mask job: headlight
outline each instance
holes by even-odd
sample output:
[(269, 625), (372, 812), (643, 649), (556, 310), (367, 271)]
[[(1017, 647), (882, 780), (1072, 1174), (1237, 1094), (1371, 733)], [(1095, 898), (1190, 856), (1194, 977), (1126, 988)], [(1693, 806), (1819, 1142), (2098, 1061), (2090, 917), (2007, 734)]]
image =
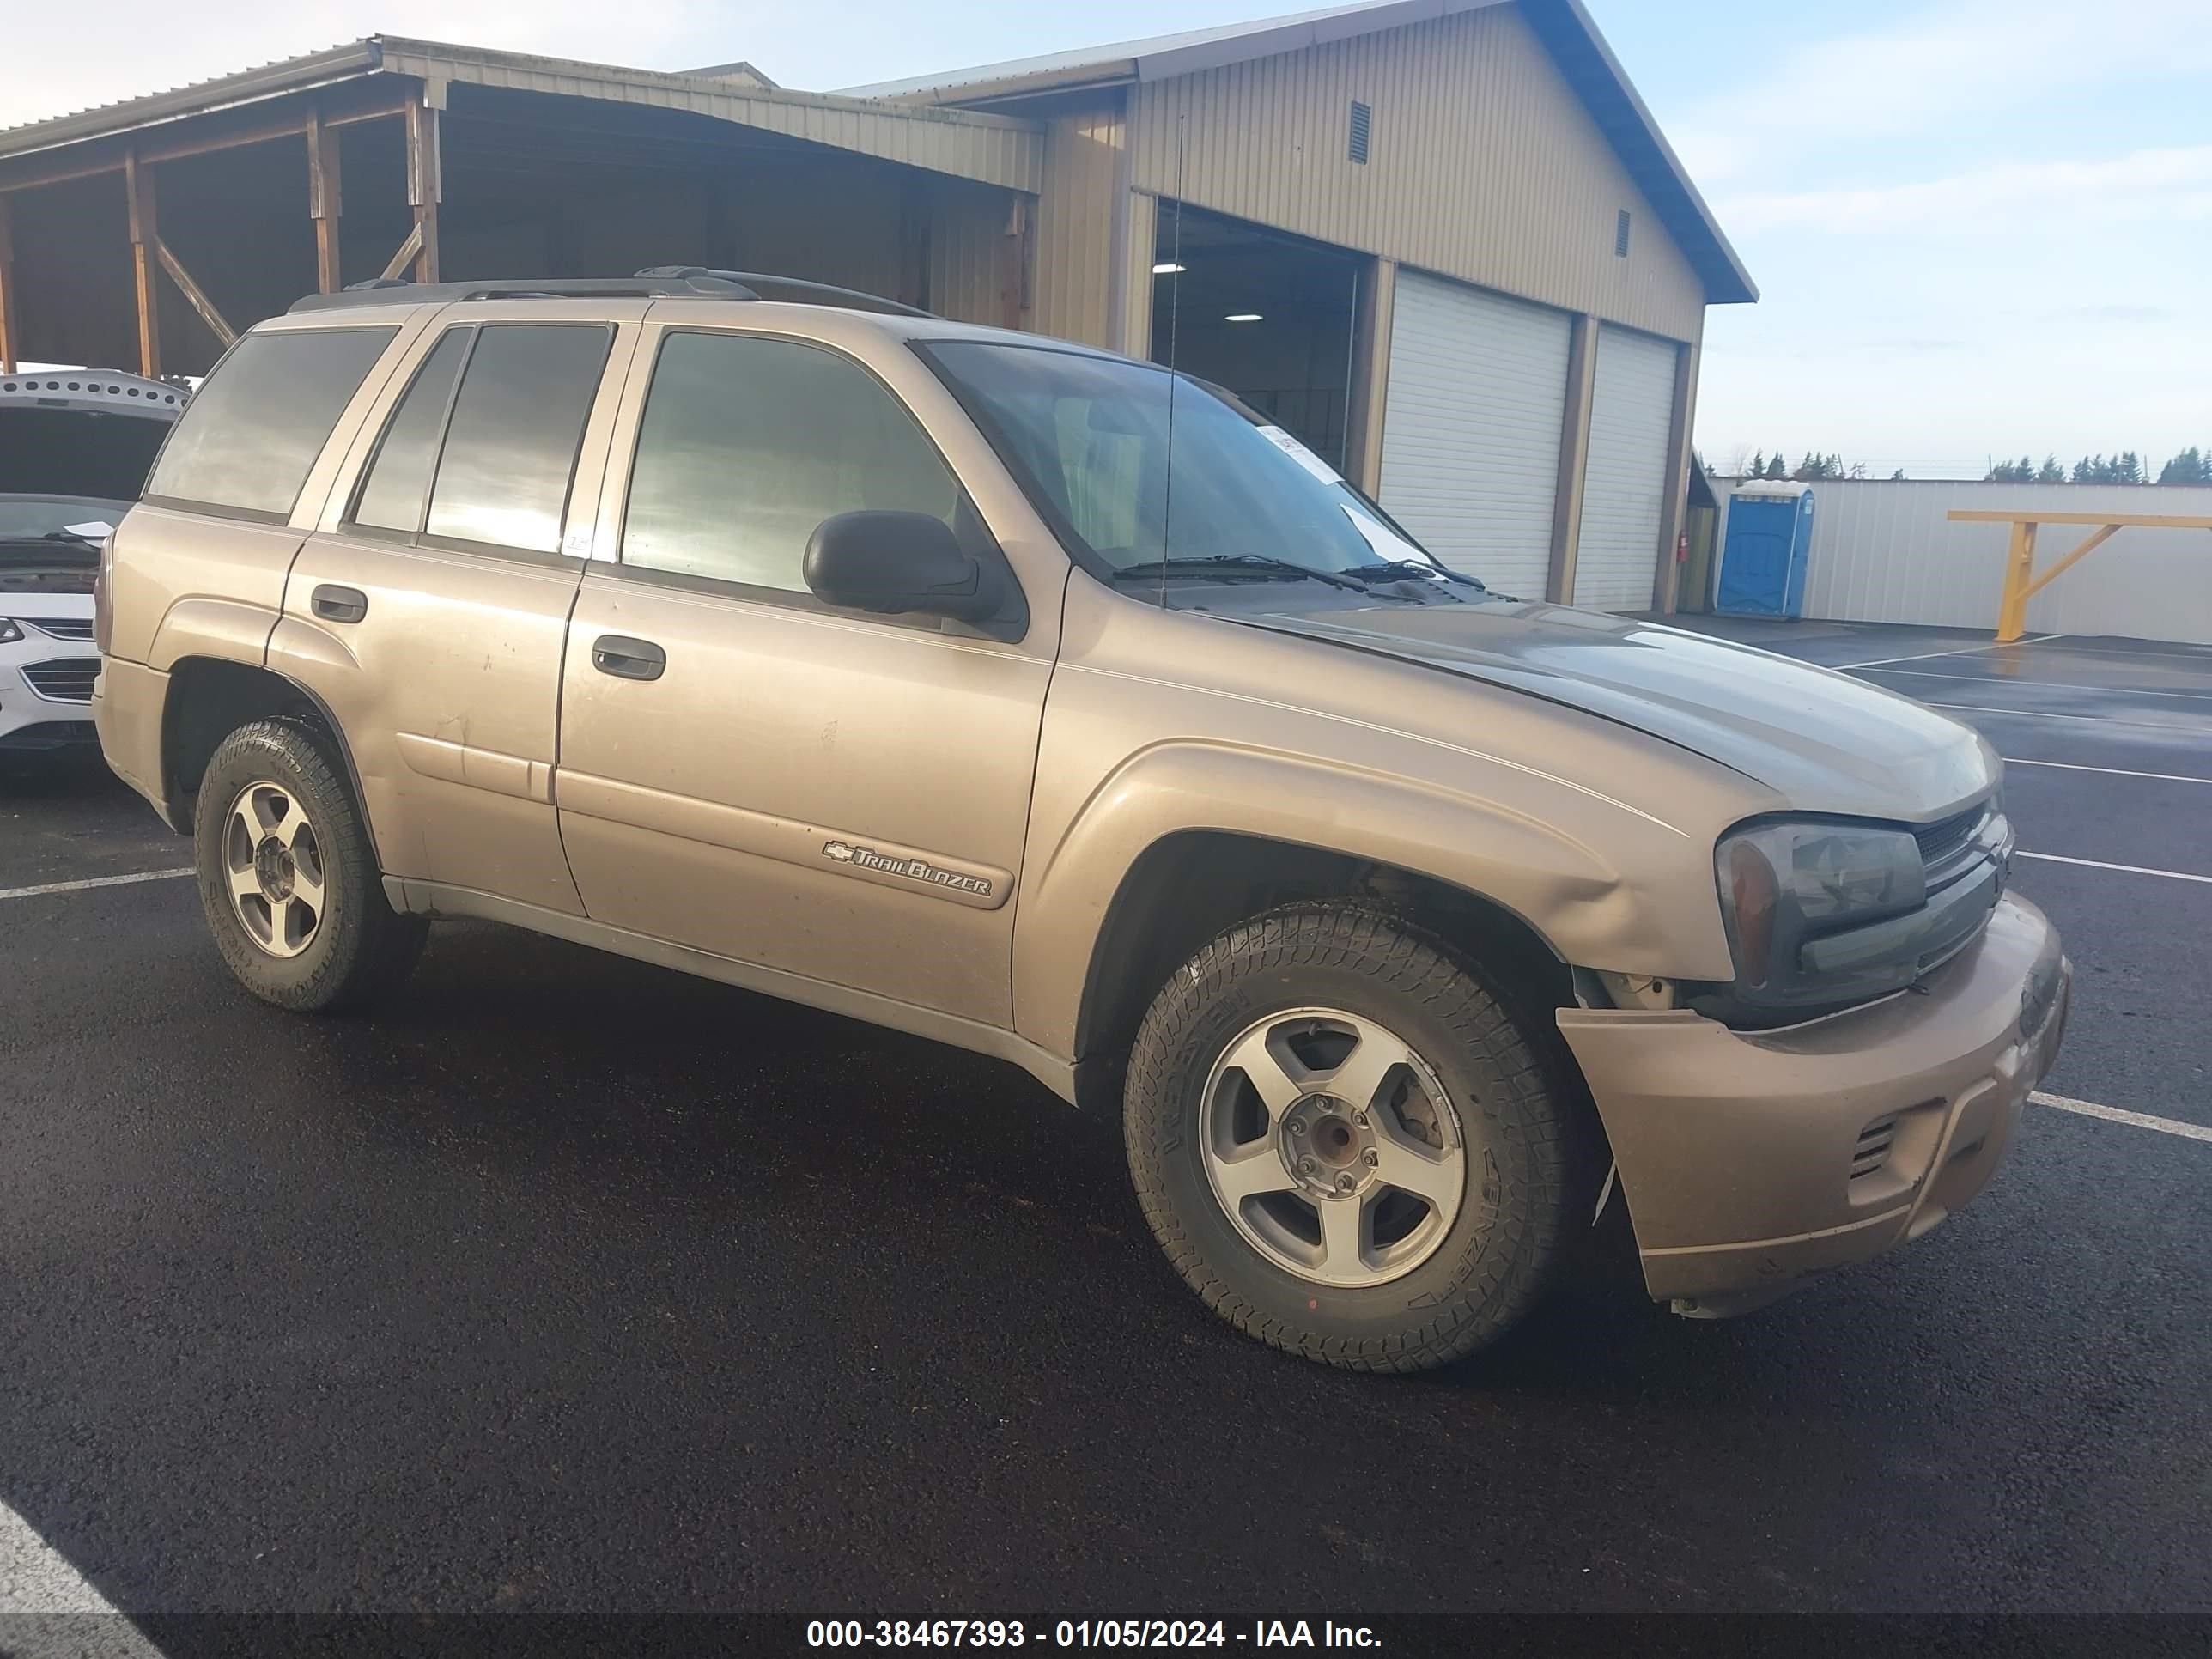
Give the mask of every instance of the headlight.
[(23, 640), (25, 636), (21, 627), (12, 619), (0, 617), (0, 645), (16, 643)]
[(1777, 819), (1745, 827), (1722, 839), (1717, 852), (1718, 887), (1738, 972), (1736, 992), (1745, 998), (1779, 1007), (1838, 1003), (1895, 988), (1917, 976), (1917, 956), (1856, 962), (1845, 951), (1826, 967), (1807, 962), (1809, 944), (1920, 909), (1927, 899), (1920, 849), (1911, 833), (1879, 825), (1804, 819)]

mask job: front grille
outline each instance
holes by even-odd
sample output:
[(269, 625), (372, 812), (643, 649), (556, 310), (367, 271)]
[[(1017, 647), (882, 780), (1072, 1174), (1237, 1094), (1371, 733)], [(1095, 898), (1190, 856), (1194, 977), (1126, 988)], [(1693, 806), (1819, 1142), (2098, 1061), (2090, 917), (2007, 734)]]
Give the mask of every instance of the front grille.
[(36, 695), (51, 701), (89, 703), (100, 665), (99, 658), (52, 660), (23, 666), (20, 672)]
[(1918, 827), (1913, 831), (1924, 866), (1932, 869), (1946, 862), (1972, 840), (1986, 815), (1987, 806), (1979, 805), (1932, 824)]
[(1892, 1115), (1877, 1120), (1865, 1127), (1857, 1138), (1850, 1170), (1850, 1180), (1856, 1181), (1875, 1174), (1882, 1169), (1889, 1158), (1899, 1123), (1897, 1115)]
[(94, 637), (94, 619), (88, 618), (45, 618), (26, 619), (31, 627), (52, 638), (76, 641), (90, 641)]

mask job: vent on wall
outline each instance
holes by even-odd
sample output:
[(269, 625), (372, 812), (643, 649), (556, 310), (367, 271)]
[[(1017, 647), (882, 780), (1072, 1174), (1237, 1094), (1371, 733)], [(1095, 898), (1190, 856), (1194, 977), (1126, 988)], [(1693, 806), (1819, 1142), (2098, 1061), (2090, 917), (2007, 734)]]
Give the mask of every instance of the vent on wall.
[(1369, 160), (1371, 120), (1371, 109), (1367, 103), (1355, 100), (1351, 104), (1348, 150), (1349, 160), (1357, 164), (1366, 164)]
[(1615, 240), (1615, 257), (1627, 258), (1630, 249), (1632, 222), (1630, 210), (1621, 209), (1617, 215)]

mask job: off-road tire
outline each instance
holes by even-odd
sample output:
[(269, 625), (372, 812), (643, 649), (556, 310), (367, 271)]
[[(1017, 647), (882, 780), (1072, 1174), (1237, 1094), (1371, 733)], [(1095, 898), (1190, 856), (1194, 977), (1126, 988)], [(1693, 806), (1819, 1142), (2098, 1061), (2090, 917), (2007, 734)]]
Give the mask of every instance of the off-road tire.
[[(301, 720), (271, 717), (236, 728), (218, 745), (200, 782), (195, 812), (195, 851), (198, 888), (210, 931), (226, 963), (245, 988), (276, 1006), (299, 1012), (337, 1012), (365, 1006), (395, 989), (410, 974), (427, 937), (427, 920), (396, 912), (387, 902), (362, 808), (322, 733)], [(281, 959), (264, 951), (246, 932), (228, 892), (222, 852), (230, 805), (240, 790), (264, 779), (283, 786), (306, 812), (320, 849), (329, 901), (313, 938), (298, 956)]]
[[(1171, 1263), (1210, 1307), (1239, 1330), (1285, 1351), (1344, 1369), (1407, 1373), (1451, 1362), (1487, 1344), (1512, 1326), (1547, 1290), (1595, 1199), (1603, 1145), (1584, 1091), (1562, 1072), (1534, 1008), (1518, 1009), (1472, 962), (1403, 916), (1353, 902), (1286, 906), (1222, 933), (1174, 973), (1152, 1005), (1133, 1045), (1125, 1089), (1125, 1134), (1130, 1169), (1143, 1212)], [(1412, 1046), (1438, 1075), (1458, 1115), (1468, 1165), (1459, 1216), (1432, 1255), (1401, 1277), (1377, 1285), (1340, 1290), (1297, 1276), (1267, 1260), (1237, 1231), (1210, 1187), (1200, 1146), (1202, 1098), (1214, 1064), (1238, 1034), (1272, 1012), (1314, 1006), (1336, 1007), (1377, 1022)]]

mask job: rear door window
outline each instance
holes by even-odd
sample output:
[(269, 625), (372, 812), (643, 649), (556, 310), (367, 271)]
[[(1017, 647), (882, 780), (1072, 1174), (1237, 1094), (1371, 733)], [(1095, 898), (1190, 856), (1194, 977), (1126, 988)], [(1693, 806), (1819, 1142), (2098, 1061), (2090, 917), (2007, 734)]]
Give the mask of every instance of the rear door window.
[(462, 375), (430, 490), (424, 533), (434, 538), (552, 554), (559, 550), (567, 498), (584, 427), (598, 391), (612, 337), (611, 328), (598, 325), (486, 325), (480, 327)]
[(474, 336), (474, 330), (465, 328), (447, 331), (425, 361), (385, 430), (356, 504), (352, 521), (364, 527), (412, 535), (422, 528), (430, 483), (455, 385)]
[(226, 356), (189, 404), (162, 452), (146, 490), (149, 497), (278, 522), (289, 517), (309, 471), (343, 411), (398, 331), (386, 327), (280, 331), (246, 337)]

